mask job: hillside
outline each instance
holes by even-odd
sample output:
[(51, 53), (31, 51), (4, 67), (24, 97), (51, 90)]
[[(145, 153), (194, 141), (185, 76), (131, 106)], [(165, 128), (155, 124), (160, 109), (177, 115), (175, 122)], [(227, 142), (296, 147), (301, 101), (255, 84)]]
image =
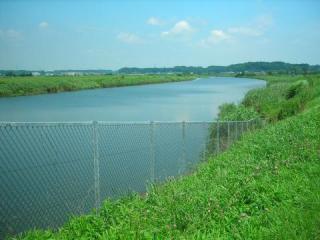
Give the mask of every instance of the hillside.
[(141, 74), (164, 73), (185, 73), (208, 74), (227, 73), (234, 72), (232, 73), (249, 72), (265, 72), (284, 73), (288, 73), (297, 74), (311, 72), (320, 72), (320, 65), (298, 64), (293, 64), (281, 62), (248, 62), (246, 63), (234, 64), (227, 66), (208, 66), (208, 67), (178, 66), (170, 68), (127, 68), (129, 67), (119, 69), (118, 72), (122, 74)]

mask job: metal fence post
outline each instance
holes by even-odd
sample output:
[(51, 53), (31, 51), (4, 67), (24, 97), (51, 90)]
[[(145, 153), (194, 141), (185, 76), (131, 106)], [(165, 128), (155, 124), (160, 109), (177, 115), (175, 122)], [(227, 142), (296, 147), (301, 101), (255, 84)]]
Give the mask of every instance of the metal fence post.
[(185, 129), (185, 121), (183, 121), (182, 124), (182, 157), (183, 171), (185, 170), (187, 161), (186, 160), (186, 144)]
[(218, 128), (220, 128), (219, 124), (220, 126), (219, 122), (219, 118), (217, 121), (217, 153), (221, 152), (220, 151), (220, 129)]
[(98, 128), (98, 123), (97, 121), (93, 121), (92, 126), (93, 124), (93, 151), (94, 169), (94, 183), (95, 201), (95, 208), (97, 213), (98, 211), (98, 210), (100, 207), (100, 177), (99, 162), (99, 158), (98, 139), (98, 131), (97, 126)]
[(150, 151), (151, 159), (150, 174), (151, 182), (154, 183), (155, 181), (155, 151), (154, 134), (154, 122), (150, 121), (150, 125), (149, 130), (150, 128)]

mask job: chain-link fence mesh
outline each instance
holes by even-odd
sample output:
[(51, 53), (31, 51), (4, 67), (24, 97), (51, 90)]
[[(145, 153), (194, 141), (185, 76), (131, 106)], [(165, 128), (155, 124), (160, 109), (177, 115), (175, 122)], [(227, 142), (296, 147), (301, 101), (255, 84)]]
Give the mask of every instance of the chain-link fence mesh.
[(262, 122), (255, 120), (240, 122), (169, 122), (129, 123), (90, 122), (82, 123), (0, 123), (0, 238), (34, 228), (55, 228), (62, 225), (70, 216), (87, 213), (100, 206), (102, 201), (108, 197), (115, 198), (131, 192), (145, 192), (148, 184), (156, 182), (162, 182), (168, 178), (177, 176), (191, 171), (199, 161), (205, 159), (207, 154), (215, 154), (224, 150), (241, 136), (243, 132), (257, 127)]

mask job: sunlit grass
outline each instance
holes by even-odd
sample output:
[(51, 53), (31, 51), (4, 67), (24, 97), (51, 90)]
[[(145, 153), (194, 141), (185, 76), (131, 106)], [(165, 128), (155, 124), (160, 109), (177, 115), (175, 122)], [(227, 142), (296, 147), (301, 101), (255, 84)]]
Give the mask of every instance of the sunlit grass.
[(250, 90), (246, 95), (242, 103), (247, 107), (253, 107), (260, 115), (260, 116), (272, 122), (292, 116), (304, 110), (311, 105), (308, 103), (319, 96), (320, 96), (320, 75), (315, 75), (306, 75), (292, 76), (288, 75), (272, 76), (262, 75), (260, 76), (256, 76), (256, 78), (267, 80), (267, 87), (265, 88)]
[(101, 88), (116, 87), (147, 84), (182, 81), (195, 79), (197, 75), (167, 74), (157, 75), (109, 75), (87, 76), (50, 76), (28, 77), (0, 77), (0, 96), (12, 96), (31, 95), (47, 93), (53, 93), (86, 89)]

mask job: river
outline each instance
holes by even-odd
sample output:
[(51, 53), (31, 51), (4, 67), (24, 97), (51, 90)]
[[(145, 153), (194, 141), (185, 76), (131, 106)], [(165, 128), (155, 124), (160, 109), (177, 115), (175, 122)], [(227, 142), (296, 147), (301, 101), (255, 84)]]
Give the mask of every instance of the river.
[(211, 78), (201, 78), (191, 81), (124, 87), (87, 90), (30, 96), (0, 98), (0, 121), (34, 122), (61, 121), (88, 121), (92, 120), (109, 121), (202, 121), (209, 121), (217, 117), (218, 109), (219, 105), (226, 102), (239, 102), (250, 89), (265, 86), (265, 82), (260, 80), (247, 79), (243, 78), (209, 77)]

